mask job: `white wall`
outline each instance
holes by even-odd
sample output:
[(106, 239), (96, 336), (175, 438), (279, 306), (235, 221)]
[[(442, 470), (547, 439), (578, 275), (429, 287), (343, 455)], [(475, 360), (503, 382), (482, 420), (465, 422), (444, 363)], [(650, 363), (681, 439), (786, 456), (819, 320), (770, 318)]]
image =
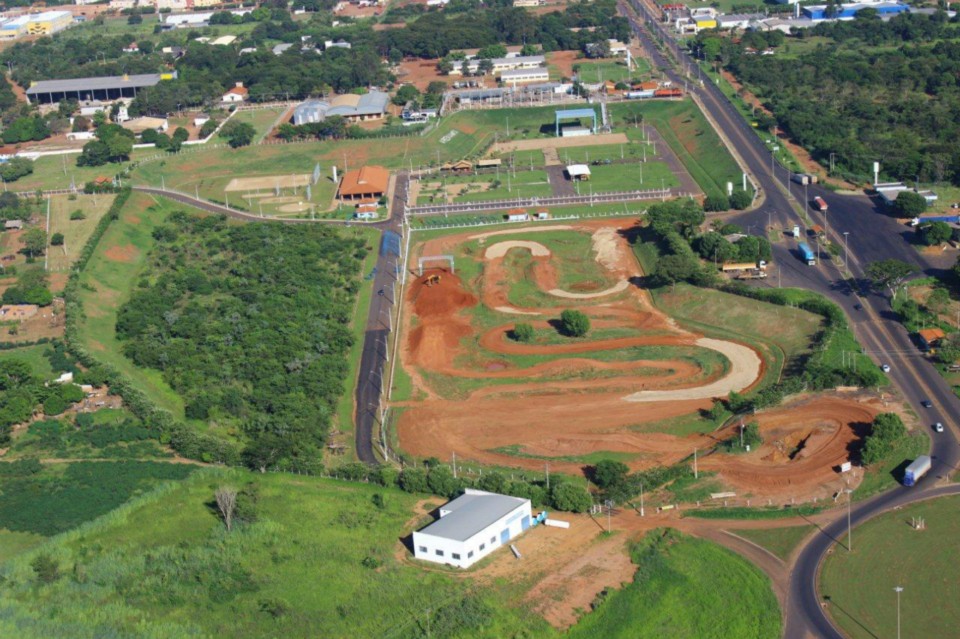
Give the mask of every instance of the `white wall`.
[[(501, 534), (504, 529), (509, 530), (508, 543), (523, 531), (522, 524), (524, 517), (532, 520), (531, 502), (526, 501), (508, 514), (463, 542), (434, 536), (420, 532), (413, 532), (414, 558), (437, 563), (451, 565), (461, 568), (467, 568), (503, 545), (501, 541)], [(443, 552), (442, 557), (437, 551)], [(460, 558), (454, 558), (455, 553)]]

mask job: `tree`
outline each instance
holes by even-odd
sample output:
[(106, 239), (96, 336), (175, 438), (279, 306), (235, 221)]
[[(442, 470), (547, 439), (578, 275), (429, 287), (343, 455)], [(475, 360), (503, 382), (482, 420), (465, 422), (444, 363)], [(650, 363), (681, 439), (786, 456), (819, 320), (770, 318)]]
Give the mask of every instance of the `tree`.
[(64, 243), (64, 234), (57, 232), (52, 235), (50, 239), (51, 246), (62, 246)]
[(218, 121), (211, 118), (205, 122), (201, 127), (199, 133), (200, 138), (204, 138), (208, 137), (213, 134), (216, 129), (219, 125)]
[(590, 321), (588, 316), (579, 310), (567, 309), (561, 313), (560, 319), (563, 331), (566, 334), (573, 337), (583, 337), (590, 331)]
[(60, 577), (59, 565), (57, 561), (46, 552), (42, 552), (32, 560), (30, 565), (40, 582), (48, 584), (57, 581)]
[(252, 141), (256, 131), (252, 125), (248, 123), (232, 120), (221, 128), (219, 135), (228, 140), (228, 144), (233, 148), (236, 148), (249, 145)]
[(77, 166), (100, 166), (106, 164), (110, 158), (110, 148), (103, 142), (99, 140), (92, 140), (86, 143), (77, 159)]
[(458, 481), (454, 478), (451, 469), (445, 465), (441, 465), (431, 469), (427, 477), (427, 482), (430, 492), (439, 495), (447, 497), (452, 497), (459, 489)]
[(945, 222), (941, 221), (937, 221), (929, 224), (923, 224), (918, 228), (923, 238), (924, 243), (930, 246), (935, 246), (940, 245), (949, 240), (952, 236), (952, 228)]
[(36, 227), (32, 227), (25, 232), (20, 241), (24, 244), (24, 249), (30, 258), (43, 254), (46, 248), (47, 242), (47, 234), (43, 229)]
[(109, 152), (109, 161), (114, 162), (121, 162), (127, 160), (132, 152), (133, 148), (133, 140), (126, 136), (122, 135), (114, 135), (107, 141), (107, 145)]
[(921, 195), (913, 191), (901, 191), (898, 195), (892, 206), (892, 211), (899, 217), (910, 218), (917, 217), (926, 210), (927, 206), (925, 198)]
[(560, 482), (552, 485), (550, 492), (550, 500), (554, 508), (562, 511), (573, 512), (586, 512), (591, 506), (593, 502), (591, 495), (586, 489), (569, 482)]
[(405, 468), (400, 474), (398, 480), (398, 484), (403, 491), (411, 493), (427, 493), (429, 490), (427, 479), (427, 475), (423, 470), (416, 468)]
[(881, 413), (876, 416), (872, 424), (871, 433), (866, 438), (862, 458), (863, 462), (868, 465), (880, 461), (888, 455), (899, 440), (906, 436), (906, 429), (900, 417), (894, 413)]
[(25, 176), (33, 173), (34, 169), (34, 161), (27, 158), (15, 157), (0, 165), (0, 177), (7, 182), (13, 182)]
[(418, 100), (420, 96), (419, 90), (413, 84), (405, 84), (398, 89), (396, 94), (392, 99), (392, 101), (395, 105), (402, 106), (409, 102)]
[(699, 272), (699, 268), (697, 264), (694, 260), (687, 256), (677, 254), (665, 255), (658, 261), (654, 275), (655, 281), (662, 285), (674, 285), (680, 281), (685, 281), (691, 279)]
[(592, 480), (600, 489), (605, 489), (623, 484), (626, 479), (629, 469), (626, 465), (621, 462), (606, 459), (598, 462), (594, 467), (592, 473)]
[(866, 273), (871, 280), (874, 286), (881, 289), (886, 288), (890, 293), (892, 298), (896, 299), (896, 292), (905, 279), (919, 270), (917, 266), (895, 259), (887, 259), (867, 264)]
[(59, 395), (55, 394), (48, 397), (43, 403), (44, 414), (48, 416), (54, 416), (62, 414), (68, 407), (68, 402)]
[(490, 74), (493, 70), (494, 66), (492, 60), (488, 58), (484, 58), (479, 61), (477, 70), (479, 75), (486, 75)]
[(221, 486), (215, 490), (215, 499), (217, 508), (226, 527), (228, 532), (231, 531), (237, 499), (237, 490), (231, 487)]
[(534, 337), (534, 330), (531, 324), (525, 323), (516, 323), (510, 334), (511, 338), (517, 341), (527, 343), (533, 341)]

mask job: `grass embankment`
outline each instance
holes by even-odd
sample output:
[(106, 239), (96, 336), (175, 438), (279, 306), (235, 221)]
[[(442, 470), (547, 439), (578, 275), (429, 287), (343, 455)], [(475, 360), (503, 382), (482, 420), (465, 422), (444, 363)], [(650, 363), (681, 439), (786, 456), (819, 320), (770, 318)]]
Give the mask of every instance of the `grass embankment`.
[(802, 525), (780, 528), (733, 530), (736, 535), (747, 539), (763, 547), (782, 559), (787, 560), (793, 551), (815, 528), (811, 525)]
[(160, 372), (141, 368), (124, 356), (115, 329), (118, 310), (128, 298), (145, 267), (148, 253), (155, 243), (151, 234), (154, 229), (165, 221), (169, 214), (180, 207), (169, 201), (133, 192), (116, 221), (112, 223), (100, 241), (96, 250), (80, 277), (80, 300), (84, 309), (84, 316), (78, 323), (78, 335), (91, 354), (100, 361), (113, 367), (129, 379), (159, 407), (169, 411), (179, 419), (184, 419), (184, 404), (182, 398), (164, 381)]
[[(952, 496), (906, 506), (865, 523), (853, 531), (853, 551), (838, 550), (828, 556), (821, 571), (820, 592), (824, 599), (829, 598), (827, 609), (833, 620), (853, 639), (894, 636), (897, 621), (897, 597), (893, 587), (903, 587), (900, 603), (901, 623), (906, 635), (921, 637), (954, 637), (960, 620), (960, 582), (955, 578), (954, 561), (960, 554), (960, 497)], [(925, 530), (916, 530), (911, 527), (911, 518), (925, 519)]]
[[(621, 127), (644, 123), (653, 125), (707, 195), (725, 195), (727, 181), (739, 186), (742, 180), (742, 172), (734, 159), (692, 100), (642, 102), (610, 104), (609, 111), (613, 119), (614, 131)], [(625, 129), (629, 138), (637, 140), (643, 139), (643, 128), (634, 127)]]
[(584, 617), (568, 634), (571, 639), (593, 637), (641, 639), (645, 638), (673, 637), (772, 639), (779, 637), (781, 624), (779, 608), (768, 578), (745, 560), (720, 546), (672, 531), (656, 530), (633, 546), (631, 555), (638, 568), (633, 582), (620, 591), (610, 593), (594, 612)]
[(79, 190), (88, 182), (102, 176), (110, 178), (127, 168), (131, 163), (157, 154), (159, 152), (152, 148), (134, 149), (130, 156), (130, 162), (92, 167), (76, 167), (76, 158), (80, 155), (41, 156), (34, 161), (34, 172), (12, 183), (8, 183), (7, 188), (12, 191), (31, 192), (38, 189), (48, 190), (69, 188), (72, 181)]
[[(255, 142), (270, 133), (273, 124), (287, 109), (280, 107), (272, 108), (240, 111), (233, 116), (232, 120), (251, 124), (257, 132), (253, 138)], [(210, 141), (215, 142), (223, 142), (223, 140), (215, 137)]]
[(38, 345), (18, 347), (17, 348), (0, 350), (0, 359), (11, 358), (15, 358), (23, 360), (29, 363), (34, 374), (46, 380), (56, 377), (50, 362), (44, 353), (51, 348), (51, 344), (38, 344)]
[[(429, 518), (409, 519), (418, 498), (396, 490), (313, 478), (208, 469), (177, 486), (151, 494), (76, 532), (65, 535), (46, 548), (66, 575), (49, 584), (38, 583), (27, 556), (8, 564), (0, 591), (0, 607), (10, 613), (0, 618), (0, 634), (21, 637), (132, 635), (166, 637), (204, 636), (255, 637), (387, 637), (454, 637), (555, 636), (546, 623), (518, 606), (520, 572), (513, 583), (498, 581), (496, 589), (476, 586), (441, 568), (427, 570), (403, 560), (397, 539)], [(226, 484), (256, 489), (256, 522), (241, 524), (227, 534), (210, 504), (216, 487)]]
[[(68, 271), (73, 261), (77, 258), (102, 217), (108, 210), (115, 199), (114, 195), (102, 194), (98, 195), (58, 195), (50, 197), (50, 222), (48, 239), (59, 232), (65, 237), (62, 246), (48, 246), (49, 271)], [(78, 218), (82, 215), (82, 219), (71, 219), (71, 215)]]
[(700, 288), (685, 284), (679, 284), (674, 287), (662, 287), (652, 291), (653, 298), (658, 307), (686, 327), (714, 337), (742, 342), (760, 351), (766, 365), (760, 387), (774, 383), (780, 379), (786, 366), (795, 358), (809, 352), (810, 343), (822, 324), (822, 318), (812, 313), (795, 308), (780, 306), (711, 289)]

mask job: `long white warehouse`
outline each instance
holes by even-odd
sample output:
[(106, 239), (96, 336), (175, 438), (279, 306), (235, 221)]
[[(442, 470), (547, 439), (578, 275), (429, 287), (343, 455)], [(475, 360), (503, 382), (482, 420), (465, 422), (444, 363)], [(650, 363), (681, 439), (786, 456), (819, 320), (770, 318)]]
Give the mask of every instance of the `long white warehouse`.
[(421, 530), (413, 533), (414, 556), (418, 559), (465, 568), (486, 556), (495, 549), (507, 544), (512, 539), (531, 526), (531, 505), (530, 500), (466, 488), (465, 494), (440, 507), (440, 519)]

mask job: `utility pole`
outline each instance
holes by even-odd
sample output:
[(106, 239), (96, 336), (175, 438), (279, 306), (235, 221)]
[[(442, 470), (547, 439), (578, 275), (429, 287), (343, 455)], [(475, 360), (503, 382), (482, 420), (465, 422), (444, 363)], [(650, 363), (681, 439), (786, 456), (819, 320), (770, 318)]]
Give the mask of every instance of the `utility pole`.
[(851, 516), (851, 512), (852, 490), (847, 487), (846, 492), (848, 496), (848, 510), (847, 514), (848, 524), (848, 540), (847, 542), (848, 552), (852, 552), (852, 537)]
[(452, 456), (453, 476), (455, 480), (457, 477), (456, 454), (455, 451), (453, 451)]
[(640, 516), (643, 517), (645, 516), (644, 510), (643, 487), (642, 482), (640, 485)]
[(699, 478), (698, 477), (697, 455), (697, 450), (695, 447), (694, 452), (694, 469), (695, 479)]
[(849, 232), (843, 232), (844, 240), (844, 269), (847, 270), (847, 252), (848, 238)]

